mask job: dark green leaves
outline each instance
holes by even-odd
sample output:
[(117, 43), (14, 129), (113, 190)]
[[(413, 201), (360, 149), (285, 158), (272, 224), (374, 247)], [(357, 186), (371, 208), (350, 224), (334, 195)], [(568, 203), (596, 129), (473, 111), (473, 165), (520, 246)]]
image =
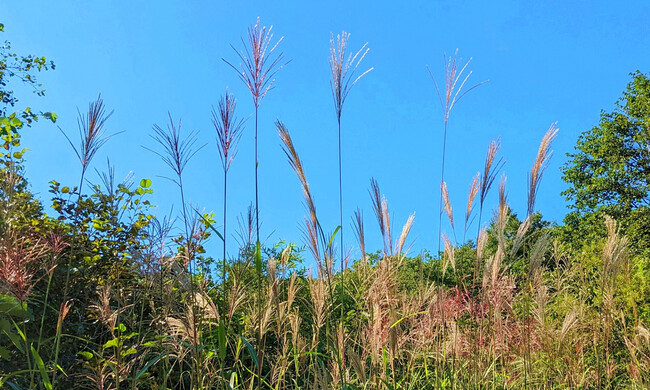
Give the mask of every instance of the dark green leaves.
[(53, 388), (43, 361), (36, 349), (32, 345), (31, 349), (32, 355), (42, 379), (44, 387), (48, 390), (52, 390)]
[(43, 117), (55, 123), (58, 117), (56, 113), (52, 112), (45, 112), (44, 114), (43, 112)]
[(615, 218), (621, 225), (622, 232), (629, 237), (633, 251), (637, 253), (649, 253), (650, 243), (648, 232), (650, 228), (650, 220), (642, 216), (647, 215), (650, 209), (650, 77), (637, 71), (616, 105), (616, 109), (611, 112), (602, 112), (599, 124), (581, 134), (575, 148), (575, 152), (568, 154), (569, 160), (562, 168), (564, 181), (569, 184), (569, 188), (562, 193), (569, 202), (573, 211), (565, 217), (563, 232), (566, 242), (583, 245), (586, 237), (598, 237), (604, 234), (602, 227), (604, 215), (609, 215)]
[(617, 214), (648, 205), (648, 196), (650, 192), (650, 112), (650, 78), (637, 71), (620, 99), (614, 112), (602, 114), (599, 125), (582, 133), (577, 143), (575, 153), (568, 154), (570, 160), (563, 168), (563, 178), (571, 187), (563, 193), (577, 212), (591, 212), (602, 206), (610, 207)]

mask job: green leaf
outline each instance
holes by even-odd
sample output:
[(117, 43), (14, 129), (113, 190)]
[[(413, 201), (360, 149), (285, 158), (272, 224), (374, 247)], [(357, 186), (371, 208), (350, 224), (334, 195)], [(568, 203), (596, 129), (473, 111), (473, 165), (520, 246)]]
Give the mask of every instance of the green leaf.
[(161, 359), (167, 356), (170, 353), (164, 353), (152, 359), (148, 362), (145, 365), (136, 375), (134, 379), (137, 380), (141, 378), (147, 371), (150, 367), (156, 363)]
[[(131, 333), (122, 336), (123, 339), (128, 340), (138, 335), (139, 334), (135, 332), (131, 332)], [(125, 329), (126, 331), (126, 328)]]
[(91, 352), (83, 351), (85, 352), (78, 352), (77, 355), (79, 355), (82, 359), (87, 360), (88, 360), (92, 359), (93, 355)]
[(331, 236), (328, 244), (328, 248), (331, 248), (333, 244), (333, 242), (337, 233), (338, 233), (341, 228), (340, 224), (335, 230)]
[(261, 249), (261, 245), (259, 240), (257, 240), (256, 243), (255, 259), (255, 263), (256, 269), (259, 275), (261, 275), (262, 271), (262, 260)]
[(4, 331), (5, 335), (9, 338), (13, 345), (22, 353), (24, 353), (23, 345), (24, 345), (22, 341), (18, 335), (12, 332), (6, 331)]
[(391, 329), (398, 325), (404, 320), (409, 318), (412, 317), (428, 313), (426, 311), (422, 311), (420, 312), (412, 313), (408, 315), (404, 316), (398, 320), (391, 324), (389, 328)]
[(218, 350), (218, 355), (221, 360), (224, 360), (226, 356), (226, 332), (225, 325), (223, 320), (221, 320), (218, 327), (217, 332), (218, 346), (219, 352)]
[(257, 354), (254, 347), (242, 336), (240, 336), (241, 341), (244, 343), (252, 360), (256, 367), (260, 366), (259, 365)]
[(24, 317), (23, 313), (24, 313), (19, 301), (15, 297), (8, 295), (4, 294), (0, 294), (0, 313), (5, 314), (9, 316), (16, 317), (20, 317), (20, 318)]
[(67, 374), (62, 367), (58, 364), (56, 364), (56, 369), (62, 373), (63, 375), (67, 377), (68, 376)]
[(148, 188), (150, 187), (152, 183), (150, 179), (142, 179), (140, 183), (140, 186), (143, 188)]
[(0, 23), (0, 31), (3, 32), (4, 32), (4, 24)]
[(232, 372), (229, 383), (231, 389), (234, 390), (237, 386), (238, 381), (237, 380), (237, 376), (236, 372)]
[(205, 215), (203, 215), (197, 211), (195, 210), (196, 212), (202, 220), (205, 225), (211, 230), (224, 242), (224, 238), (221, 234), (214, 226), (209, 219), (207, 219)]
[(9, 350), (1, 346), (0, 347), (0, 358), (7, 360), (10, 358), (10, 354)]
[(132, 355), (137, 354), (137, 350), (134, 348), (130, 348), (122, 352), (121, 353), (122, 357), (126, 357)]
[(118, 347), (119, 343), (119, 341), (117, 338), (113, 338), (105, 343), (103, 347), (105, 349), (107, 349), (111, 347)]
[(6, 384), (14, 390), (23, 390), (19, 386), (12, 382), (6, 382)]
[(56, 113), (52, 112), (46, 112), (42, 115), (47, 119), (53, 122), (55, 124), (58, 117)]
[(48, 390), (52, 390), (52, 385), (50, 381), (49, 376), (45, 368), (44, 362), (38, 353), (32, 345), (31, 350), (34, 360), (42, 378), (44, 387)]

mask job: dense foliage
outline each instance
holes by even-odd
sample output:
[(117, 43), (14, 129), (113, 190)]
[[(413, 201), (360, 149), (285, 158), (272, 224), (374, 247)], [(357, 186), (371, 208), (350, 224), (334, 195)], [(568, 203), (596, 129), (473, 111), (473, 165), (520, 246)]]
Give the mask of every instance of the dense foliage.
[[(15, 55), (5, 43), (0, 64), (0, 122), (4, 147), (0, 156), (0, 388), (180, 389), (299, 388), (393, 389), (402, 388), (646, 388), (650, 387), (650, 276), (648, 254), (648, 178), (650, 115), (650, 80), (636, 72), (614, 113), (603, 114), (600, 125), (582, 135), (564, 170), (574, 210), (561, 227), (547, 221), (535, 209), (535, 198), (555, 133), (553, 125), (543, 140), (529, 176), (528, 213), (520, 218), (508, 208), (504, 180), (498, 187), (500, 201), (488, 225), (472, 236), (466, 225), (488, 213), (483, 203), (501, 167), (497, 141), (489, 146), (483, 174), (476, 178), (468, 201), (463, 243), (444, 237), (444, 252), (409, 257), (405, 248), (413, 216), (395, 236), (388, 205), (376, 181), (371, 182), (371, 199), (384, 246), (377, 252), (366, 251), (362, 215), (357, 212), (355, 228), (362, 256), (358, 259), (341, 259), (342, 268), (335, 267), (337, 229), (328, 235), (320, 224), (307, 178), (288, 130), (280, 121), (275, 125), (306, 199), (305, 246), (281, 243), (263, 248), (256, 239), (256, 212), (251, 208), (244, 220), (240, 252), (230, 257), (206, 253), (203, 244), (208, 238), (225, 240), (227, 233), (216, 228), (215, 216), (200, 213), (184, 202), (183, 169), (196, 150), (192, 134), (184, 135), (176, 122), (155, 129), (159, 155), (170, 168), (182, 200), (178, 222), (153, 217), (148, 196), (153, 192), (151, 179), (116, 181), (110, 165), (98, 185), (87, 186), (83, 177), (96, 150), (108, 140), (102, 127), (109, 118), (100, 96), (80, 118), (81, 143), (75, 148), (81, 164), (79, 186), (51, 181), (51, 211), (30, 193), (23, 166), (20, 131), (40, 116), (55, 121), (55, 113), (33, 114), (31, 109), (10, 113), (18, 100), (9, 87), (11, 80), (26, 82), (42, 94), (33, 72), (55, 68), (44, 57)], [(222, 149), (224, 177), (231, 163), (240, 123), (233, 117), (235, 98), (227, 94), (214, 118)], [(452, 226), (454, 217), (443, 187), (443, 201)], [(305, 267), (307, 253), (317, 266), (313, 272)]]

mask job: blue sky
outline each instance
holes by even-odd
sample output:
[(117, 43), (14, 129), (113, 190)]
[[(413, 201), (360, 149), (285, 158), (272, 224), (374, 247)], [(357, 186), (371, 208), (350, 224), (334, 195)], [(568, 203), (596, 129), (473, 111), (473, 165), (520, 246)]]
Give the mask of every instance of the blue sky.
[[(272, 25), (276, 37), (285, 36), (279, 47), (292, 62), (277, 74), (276, 86), (263, 101), (260, 111), (260, 182), (262, 234), (272, 243), (281, 239), (302, 243), (300, 224), (305, 213), (300, 187), (282, 152), (274, 123), (277, 117), (286, 124), (302, 157), (323, 227), (331, 231), (338, 223), (338, 189), (336, 121), (329, 84), (328, 54), (330, 33), (351, 32), (350, 49), (357, 49), (367, 41), (370, 51), (361, 67), (375, 67), (351, 92), (343, 111), (343, 140), (345, 220), (349, 221), (356, 206), (365, 210), (367, 247), (379, 250), (381, 243), (367, 190), (371, 176), (376, 178), (388, 200), (397, 232), (411, 212), (417, 212), (410, 242), (415, 250), (436, 248), (442, 131), (442, 113), (425, 65), (442, 82), (444, 53), (452, 54), (457, 47), (464, 62), (472, 57), (470, 82), (491, 81), (468, 94), (453, 110), (448, 134), (446, 178), (457, 221), (461, 221), (470, 180), (482, 166), (487, 144), (500, 135), (511, 204), (515, 212), (525, 213), (526, 179), (540, 140), (551, 123), (557, 120), (560, 131), (554, 146), (555, 154), (540, 188), (538, 208), (547, 219), (561, 222), (566, 210), (560, 168), (581, 132), (597, 124), (601, 109), (611, 110), (636, 68), (647, 73), (650, 62), (650, 2), (628, 1), (615, 4), (608, 1), (491, 1), (354, 2), (136, 1), (125, 2), (49, 1), (2, 1), (0, 21), (6, 25), (2, 38), (11, 41), (16, 51), (47, 56), (56, 62), (57, 70), (39, 75), (48, 92), (43, 99), (23, 93), (21, 104), (59, 114), (59, 126), (76, 136), (76, 114), (101, 92), (107, 106), (115, 111), (107, 126), (110, 132), (121, 132), (99, 152), (92, 165), (102, 170), (109, 155), (120, 178), (132, 170), (137, 178), (152, 178), (158, 215), (164, 215), (179, 202), (175, 186), (161, 177), (169, 173), (162, 162), (141, 146), (152, 147), (152, 124), (165, 125), (168, 111), (188, 130), (198, 130), (201, 143), (208, 144), (187, 167), (186, 190), (191, 203), (220, 215), (222, 174), (209, 112), (227, 87), (238, 97), (238, 115), (248, 118), (254, 110), (249, 92), (222, 59), (238, 60), (230, 45), (241, 47), (240, 38), (259, 15), (263, 25)], [(59, 131), (51, 124), (42, 123), (24, 131), (28, 174), (33, 190), (48, 200), (48, 182), (53, 179), (71, 186), (77, 184), (80, 170), (76, 157)], [(253, 121), (249, 119), (230, 177), (230, 227), (253, 199)], [(346, 247), (356, 248), (351, 229), (346, 224)], [(99, 182), (93, 171), (88, 180)], [(218, 256), (216, 240), (210, 245)], [(488, 205), (497, 201), (493, 192)]]

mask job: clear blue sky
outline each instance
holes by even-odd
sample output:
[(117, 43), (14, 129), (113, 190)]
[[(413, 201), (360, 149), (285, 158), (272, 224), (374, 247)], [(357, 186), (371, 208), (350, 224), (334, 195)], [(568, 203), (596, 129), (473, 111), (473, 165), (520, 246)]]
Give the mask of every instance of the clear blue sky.
[[(55, 61), (58, 68), (39, 77), (48, 90), (44, 99), (23, 95), (22, 104), (59, 114), (59, 126), (76, 136), (76, 108), (84, 109), (101, 92), (108, 107), (116, 111), (108, 123), (109, 131), (122, 131), (97, 154), (93, 166), (103, 170), (108, 155), (115, 164), (119, 178), (133, 170), (137, 178), (152, 178), (160, 216), (179, 203), (174, 185), (157, 176), (169, 174), (163, 163), (141, 145), (152, 146), (152, 124), (165, 125), (168, 111), (188, 130), (199, 130), (201, 142), (209, 143), (187, 167), (187, 194), (192, 203), (216, 212), (220, 220), (222, 175), (209, 113), (227, 86), (238, 98), (238, 115), (247, 117), (254, 111), (249, 93), (221, 57), (236, 61), (230, 45), (241, 46), (240, 38), (257, 16), (284, 40), (279, 47), (292, 62), (277, 75), (276, 87), (262, 103), (260, 121), (260, 178), (262, 234), (270, 235), (269, 244), (281, 239), (302, 243), (299, 227), (305, 214), (300, 187), (285, 158), (273, 123), (277, 117), (286, 123), (302, 156), (323, 227), (331, 231), (338, 223), (338, 192), (336, 123), (329, 85), (328, 53), (330, 32), (350, 31), (352, 50), (367, 42), (370, 49), (363, 66), (376, 68), (353, 89), (343, 110), (345, 218), (348, 222), (356, 206), (364, 210), (369, 249), (380, 249), (380, 240), (367, 190), (371, 176), (377, 179), (389, 202), (397, 232), (412, 211), (417, 213), (410, 240), (414, 250), (435, 249), (443, 115), (426, 64), (441, 82), (443, 74), (443, 54), (458, 50), (464, 60), (471, 58), (472, 82), (491, 80), (465, 97), (452, 113), (449, 133), (446, 178), (458, 221), (462, 220), (469, 182), (482, 165), (489, 140), (501, 136), (511, 207), (520, 214), (525, 213), (526, 177), (542, 135), (555, 120), (560, 128), (551, 164), (542, 183), (537, 207), (547, 219), (561, 222), (567, 206), (559, 193), (565, 188), (559, 169), (581, 132), (597, 124), (601, 109), (611, 110), (636, 68), (646, 73), (650, 64), (650, 2), (627, 1), (616, 4), (609, 1), (433, 1), (407, 2), (293, 1), (289, 2), (213, 1), (196, 2), (135, 0), (126, 2), (50, 1), (1, 1), (0, 16), (6, 31), (1, 37), (12, 42), (16, 52), (42, 54)], [(43, 123), (24, 131), (28, 174), (34, 191), (48, 200), (48, 182), (53, 179), (71, 186), (77, 184), (80, 170), (76, 157), (54, 125)], [(235, 227), (237, 215), (254, 199), (252, 121), (248, 122), (230, 177), (230, 226)], [(355, 245), (351, 229), (346, 225), (346, 246)], [(88, 180), (98, 181), (93, 171)], [(488, 205), (496, 203), (494, 192)]]

